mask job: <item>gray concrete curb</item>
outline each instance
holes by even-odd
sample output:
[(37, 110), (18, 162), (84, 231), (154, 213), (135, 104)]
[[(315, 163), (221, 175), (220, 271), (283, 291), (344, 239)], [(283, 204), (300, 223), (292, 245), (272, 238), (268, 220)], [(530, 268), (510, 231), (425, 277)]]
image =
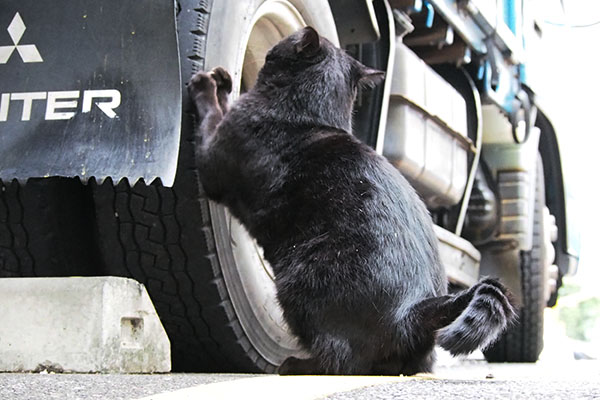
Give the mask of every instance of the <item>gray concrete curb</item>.
[(115, 277), (71, 277), (67, 278), (0, 278), (0, 371), (10, 372), (31, 371), (133, 373), (169, 372), (171, 367), (170, 356), (170, 343), (144, 286), (134, 280)]

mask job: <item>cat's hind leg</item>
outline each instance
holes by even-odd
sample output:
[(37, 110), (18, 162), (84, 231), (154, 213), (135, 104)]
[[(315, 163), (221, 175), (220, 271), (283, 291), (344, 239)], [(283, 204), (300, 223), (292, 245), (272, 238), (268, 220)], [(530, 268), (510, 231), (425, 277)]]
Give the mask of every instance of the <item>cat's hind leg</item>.
[(288, 357), (277, 370), (280, 375), (305, 375), (324, 374), (325, 372), (322, 367), (319, 361), (315, 358), (301, 359), (294, 357)]
[(389, 356), (382, 360), (375, 362), (369, 374), (376, 375), (388, 375), (392, 376), (403, 375), (409, 376), (419, 373), (425, 373), (432, 372), (435, 361), (434, 342), (432, 339), (428, 346), (424, 346), (420, 349), (409, 354), (402, 355), (397, 353)]
[(283, 375), (363, 375), (368, 374), (371, 370), (371, 364), (366, 364), (359, 362), (355, 359), (350, 359), (340, 360), (336, 358), (341, 355), (337, 354), (330, 358), (314, 357), (306, 359), (301, 359), (294, 357), (287, 358), (278, 369), (278, 374)]
[(372, 367), (373, 354), (360, 350), (360, 345), (353, 346), (347, 338), (343, 336), (334, 335), (327, 333), (321, 333), (315, 337), (311, 346), (310, 351), (312, 358), (304, 359), (300, 359), (293, 357), (289, 357), (279, 368), (278, 373), (282, 375), (301, 375), (314, 374), (337, 375), (361, 375), (368, 374)]

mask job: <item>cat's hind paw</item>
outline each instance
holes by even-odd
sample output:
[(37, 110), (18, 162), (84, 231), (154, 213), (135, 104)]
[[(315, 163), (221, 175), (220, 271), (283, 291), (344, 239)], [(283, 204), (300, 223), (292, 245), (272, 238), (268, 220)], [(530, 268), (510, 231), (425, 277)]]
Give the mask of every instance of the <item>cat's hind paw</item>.
[(322, 374), (323, 372), (318, 361), (314, 358), (306, 359), (301, 359), (294, 357), (288, 357), (280, 366), (276, 372), (280, 375), (307, 375)]

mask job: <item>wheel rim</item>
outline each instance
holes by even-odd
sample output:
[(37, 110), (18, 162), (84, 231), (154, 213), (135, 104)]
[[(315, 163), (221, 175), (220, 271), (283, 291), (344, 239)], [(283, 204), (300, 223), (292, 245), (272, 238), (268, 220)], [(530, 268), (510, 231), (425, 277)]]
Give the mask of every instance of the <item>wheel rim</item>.
[(254, 15), (251, 32), (247, 42), (242, 71), (242, 88), (247, 90), (251, 88), (256, 80), (258, 73), (264, 62), (265, 55), (270, 48), (282, 39), (307, 25), (300, 14), (292, 4), (286, 1), (277, 0), (264, 2)]
[[(296, 338), (289, 330), (277, 301), (273, 273), (260, 248), (240, 223), (224, 207), (211, 203), (211, 214), (216, 235), (218, 254), (221, 262), (223, 275), (232, 304), (244, 332), (255, 349), (265, 360), (274, 365), (279, 365), (289, 356), (303, 357), (304, 354)], [(254, 14), (251, 31), (247, 39), (244, 57), (240, 66), (241, 72), (240, 90), (245, 91), (252, 87), (264, 62), (265, 54), (274, 44), (307, 24), (296, 8), (289, 1), (275, 0), (263, 3)]]

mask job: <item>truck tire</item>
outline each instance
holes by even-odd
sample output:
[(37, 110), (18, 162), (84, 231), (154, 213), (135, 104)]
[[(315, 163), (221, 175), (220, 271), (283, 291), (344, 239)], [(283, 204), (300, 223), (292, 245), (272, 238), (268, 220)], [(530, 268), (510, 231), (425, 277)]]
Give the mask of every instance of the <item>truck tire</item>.
[(99, 268), (94, 236), (94, 207), (89, 189), (76, 178), (57, 178), (30, 179), (25, 185), (14, 180), (10, 182), (0, 182), (0, 277), (34, 277), (85, 276), (97, 274)]
[[(208, 200), (199, 182), (194, 160), (194, 115), (184, 86), (182, 90), (184, 109), (177, 175), (173, 187), (164, 187), (159, 180), (147, 184), (141, 180), (132, 185), (124, 179), (116, 184), (109, 179), (93, 185), (98, 229), (98, 241), (104, 264), (103, 274), (131, 277), (145, 284), (171, 341), (173, 371), (273, 372), (289, 355), (298, 355), (300, 351), (295, 338), (289, 333), (282, 319), (269, 269), (256, 244), (223, 207)], [(187, 82), (195, 72), (222, 66), (232, 73), (235, 96), (252, 85), (267, 50), (280, 39), (308, 23), (334, 42), (338, 40), (328, 2), (316, 0), (179, 0), (178, 5), (178, 25), (183, 81)]]
[(522, 299), (522, 305), (519, 311), (517, 322), (507, 330), (501, 338), (484, 352), (486, 359), (491, 362), (536, 362), (543, 348), (544, 312), (547, 300), (545, 293), (547, 282), (547, 272), (548, 266), (544, 259), (544, 246), (549, 245), (544, 242), (544, 224), (545, 192), (544, 177), (541, 157), (538, 157), (534, 210), (532, 250), (528, 251), (521, 251), (520, 260)]

